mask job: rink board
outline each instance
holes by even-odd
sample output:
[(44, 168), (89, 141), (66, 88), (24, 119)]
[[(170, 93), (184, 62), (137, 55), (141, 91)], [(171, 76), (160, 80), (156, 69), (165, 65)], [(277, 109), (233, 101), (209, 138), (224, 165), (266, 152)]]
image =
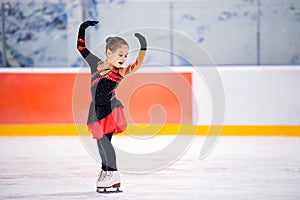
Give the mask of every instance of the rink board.
[[(0, 124), (85, 124), (91, 99), (90, 88), (90, 76), (89, 72), (83, 73), (42, 73), (38, 71), (33, 73), (28, 72), (24, 73), (0, 73), (0, 78), (1, 82), (0, 87), (0, 113)], [(189, 72), (175, 73), (148, 73), (134, 74), (125, 78), (118, 87), (116, 92), (118, 97), (124, 105), (126, 117), (129, 124), (134, 123), (151, 123), (162, 124), (167, 123), (188, 124), (192, 124), (192, 74)]]
[[(300, 136), (299, 119), (297, 109), (299, 89), (295, 88), (297, 84), (299, 69), (282, 67), (278, 68), (221, 68), (219, 70), (224, 86), (226, 98), (226, 118), (222, 126), (209, 126), (211, 113), (210, 106), (209, 91), (205, 91), (205, 87), (199, 86), (200, 76), (194, 72), (195, 69), (186, 67), (182, 68), (171, 67), (173, 68), (146, 68), (124, 79), (117, 90), (117, 95), (124, 105), (127, 120), (129, 125), (127, 131), (122, 135), (173, 135), (177, 134), (190, 135), (257, 136)], [(0, 97), (0, 136), (63, 136), (90, 135), (85, 125), (90, 99), (90, 76), (87, 69), (8, 69), (0, 71)], [(255, 81), (247, 80), (246, 90), (239, 87), (239, 83), (230, 80), (237, 81), (238, 76), (242, 84), (249, 74), (254, 73), (252, 77), (256, 77)], [(267, 93), (269, 86), (261, 82), (262, 87), (257, 86), (247, 87), (261, 80), (272, 85), (277, 89), (273, 92)], [(259, 90), (264, 93), (264, 99), (258, 98), (254, 95)], [(197, 117), (200, 117), (201, 124), (194, 123)], [(262, 112), (275, 110), (274, 106), (280, 111), (276, 112)], [(282, 102), (285, 106), (278, 106), (277, 102)], [(284, 81), (279, 82), (277, 80), (284, 77)], [(202, 96), (194, 98), (200, 92)], [(273, 82), (278, 82), (276, 88)], [(193, 109), (197, 103), (198, 109)], [(248, 96), (242, 92), (247, 92)]]

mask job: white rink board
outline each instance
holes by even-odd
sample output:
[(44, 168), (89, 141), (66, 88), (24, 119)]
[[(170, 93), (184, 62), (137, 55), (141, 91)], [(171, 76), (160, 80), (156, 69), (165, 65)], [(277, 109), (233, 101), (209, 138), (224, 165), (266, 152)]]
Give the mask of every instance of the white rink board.
[[(300, 199), (300, 138), (286, 137), (221, 137), (212, 153), (202, 161), (198, 159), (199, 153), (204, 137), (198, 137), (190, 148), (182, 158), (167, 168), (151, 173), (143, 174), (121, 173), (122, 187), (123, 193), (113, 194), (99, 194), (95, 192), (95, 183), (99, 170), (98, 164), (86, 151), (77, 137), (0, 137), (0, 199), (147, 199), (187, 199), (192, 200), (201, 199), (210, 200), (229, 199), (233, 200), (246, 199), (276, 199), (285, 200)], [(129, 145), (129, 138), (125, 136), (113, 138), (114, 144), (121, 148), (126, 148), (130, 151), (140, 152), (140, 147)], [(161, 137), (154, 142), (158, 145), (164, 145), (173, 136), (157, 136)], [(150, 140), (148, 145), (144, 145), (145, 150), (153, 145)], [(158, 155), (157, 159), (162, 159)]]

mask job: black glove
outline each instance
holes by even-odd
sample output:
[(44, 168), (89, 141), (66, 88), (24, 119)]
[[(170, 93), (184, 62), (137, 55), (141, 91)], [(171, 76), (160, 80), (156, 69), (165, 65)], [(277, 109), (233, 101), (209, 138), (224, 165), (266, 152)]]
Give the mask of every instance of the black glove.
[(145, 37), (138, 33), (135, 33), (134, 36), (137, 37), (140, 43), (141, 47), (140, 49), (143, 50), (147, 50), (147, 43)]
[(80, 26), (78, 35), (80, 38), (84, 38), (85, 34), (85, 29), (89, 27), (90, 26), (94, 26), (100, 22), (98, 21), (91, 21), (90, 20), (83, 22)]
[(90, 26), (94, 26), (100, 22), (98, 21), (91, 21), (89, 20), (84, 22), (80, 25), (80, 29), (81, 28), (85, 29)]

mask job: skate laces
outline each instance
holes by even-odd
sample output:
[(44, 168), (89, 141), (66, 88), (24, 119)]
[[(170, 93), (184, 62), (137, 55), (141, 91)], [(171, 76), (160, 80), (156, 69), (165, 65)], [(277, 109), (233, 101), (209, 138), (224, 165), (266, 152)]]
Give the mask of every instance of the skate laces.
[(106, 178), (109, 179), (113, 176), (113, 171), (107, 171), (106, 174)]
[(106, 179), (110, 179), (113, 175), (113, 171), (106, 171), (102, 170), (99, 174), (98, 178), (98, 182), (103, 181)]
[(98, 178), (98, 182), (101, 181), (103, 181), (104, 180), (106, 176), (106, 172), (104, 170), (100, 170), (102, 171), (100, 172)]

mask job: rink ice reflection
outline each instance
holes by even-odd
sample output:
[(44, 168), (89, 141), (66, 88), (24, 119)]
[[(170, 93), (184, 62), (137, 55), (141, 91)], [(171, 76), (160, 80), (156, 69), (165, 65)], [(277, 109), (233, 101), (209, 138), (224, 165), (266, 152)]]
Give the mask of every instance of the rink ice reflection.
[[(185, 154), (179, 160), (165, 168), (149, 173), (142, 173), (138, 174), (121, 172), (121, 189), (125, 192), (117, 194), (99, 194), (95, 192), (95, 182), (100, 168), (98, 163), (89, 154), (82, 145), (78, 137), (0, 137), (0, 199), (7, 199), (130, 199), (187, 199), (191, 200), (198, 199), (234, 199), (276, 199), (280, 200), (291, 199), (300, 199), (300, 138), (294, 137), (221, 137), (212, 153), (202, 161), (198, 159), (204, 137), (197, 137), (193, 144)], [(127, 148), (131, 152), (142, 152), (141, 146), (128, 145), (130, 139), (125, 136), (113, 137), (115, 145), (121, 148)], [(156, 144), (160, 142), (165, 144), (172, 136), (160, 136), (159, 140), (155, 140)], [(159, 157), (155, 159), (164, 159)]]

